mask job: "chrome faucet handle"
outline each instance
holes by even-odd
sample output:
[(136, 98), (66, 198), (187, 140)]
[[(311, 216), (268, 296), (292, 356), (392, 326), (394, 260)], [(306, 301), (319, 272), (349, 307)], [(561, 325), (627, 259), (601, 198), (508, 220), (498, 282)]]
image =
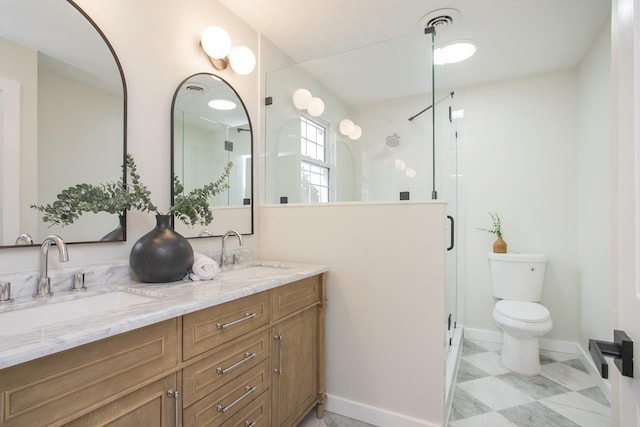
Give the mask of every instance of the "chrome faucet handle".
[(95, 272), (91, 271), (92, 272), (87, 272), (75, 273), (73, 276), (71, 291), (87, 291), (86, 282), (87, 276), (93, 276)]
[(0, 282), (0, 304), (6, 303), (10, 303), (14, 301), (11, 297), (11, 283), (9, 282)]
[(85, 278), (85, 273), (75, 273), (73, 276), (71, 291), (86, 291)]

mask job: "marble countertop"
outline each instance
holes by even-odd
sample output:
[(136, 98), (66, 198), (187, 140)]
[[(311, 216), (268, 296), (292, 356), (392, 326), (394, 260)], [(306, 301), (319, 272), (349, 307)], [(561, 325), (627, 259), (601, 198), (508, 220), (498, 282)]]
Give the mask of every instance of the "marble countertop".
[(321, 265), (260, 261), (222, 271), (214, 280), (204, 281), (192, 281), (188, 280), (161, 284), (142, 284), (138, 282), (124, 281), (92, 286), (88, 291), (74, 295), (58, 293), (46, 300), (21, 302), (16, 301), (13, 305), (4, 305), (0, 307), (0, 323), (2, 323), (2, 314), (26, 306), (55, 304), (59, 301), (72, 298), (76, 299), (116, 290), (126, 290), (133, 293), (150, 296), (149, 301), (133, 305), (118, 311), (112, 311), (98, 315), (85, 315), (51, 324), (40, 328), (16, 332), (10, 324), (1, 324), (0, 337), (0, 369), (15, 365), (68, 349), (186, 314), (280, 286), (298, 280), (329, 271), (328, 267)]

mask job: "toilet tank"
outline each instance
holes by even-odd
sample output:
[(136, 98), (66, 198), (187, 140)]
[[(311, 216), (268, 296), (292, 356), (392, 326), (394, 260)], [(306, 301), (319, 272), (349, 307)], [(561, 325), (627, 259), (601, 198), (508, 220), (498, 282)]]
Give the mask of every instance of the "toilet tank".
[(544, 278), (547, 256), (542, 254), (512, 253), (489, 253), (490, 269), (494, 296), (500, 299), (522, 301), (537, 302), (541, 300), (544, 282)]

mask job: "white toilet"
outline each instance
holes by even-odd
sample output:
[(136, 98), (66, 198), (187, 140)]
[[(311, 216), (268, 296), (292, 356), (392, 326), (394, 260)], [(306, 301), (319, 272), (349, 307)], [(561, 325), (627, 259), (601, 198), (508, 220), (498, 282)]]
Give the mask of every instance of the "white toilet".
[(502, 364), (510, 370), (523, 375), (537, 375), (540, 371), (538, 338), (551, 330), (553, 325), (548, 309), (537, 302), (541, 300), (547, 256), (542, 254), (490, 253), (489, 258), (494, 297), (501, 299), (494, 305), (493, 318), (497, 326), (504, 331), (501, 358)]

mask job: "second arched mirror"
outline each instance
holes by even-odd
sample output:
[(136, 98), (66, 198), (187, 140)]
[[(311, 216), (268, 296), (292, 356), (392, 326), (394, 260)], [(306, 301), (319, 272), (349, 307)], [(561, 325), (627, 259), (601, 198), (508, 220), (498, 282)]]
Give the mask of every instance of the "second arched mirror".
[(212, 74), (200, 73), (191, 76), (184, 80), (175, 92), (172, 107), (172, 176), (177, 176), (183, 185), (186, 192), (214, 181), (220, 176), (228, 162), (233, 162), (233, 167), (228, 179), (229, 189), (223, 193), (211, 198), (209, 202), (213, 213), (213, 222), (207, 226), (188, 227), (179, 221), (175, 222), (176, 230), (187, 238), (197, 237), (220, 236), (229, 230), (235, 230), (243, 234), (253, 234), (253, 190), (252, 133), (251, 122), (244, 104), (235, 90), (223, 79)]

